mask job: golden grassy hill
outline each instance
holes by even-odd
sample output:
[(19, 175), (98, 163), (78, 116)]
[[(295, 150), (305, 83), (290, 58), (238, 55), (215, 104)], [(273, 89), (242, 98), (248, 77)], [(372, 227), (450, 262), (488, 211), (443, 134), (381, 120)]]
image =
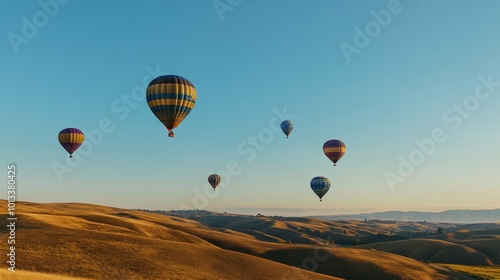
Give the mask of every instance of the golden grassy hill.
[(468, 230), (461, 230), (456, 232), (450, 233), (446, 233), (441, 235), (435, 236), (429, 238), (444, 240), (465, 246), (469, 247), (483, 253), (491, 259), (495, 264), (500, 265), (500, 228), (495, 229), (490, 229)]
[(280, 244), (276, 244), (235, 237), (222, 233), (213, 234), (213, 230), (209, 232), (201, 230), (191, 233), (211, 242), (222, 248), (243, 252), (293, 266), (297, 266), (307, 268), (314, 268), (317, 272), (347, 279), (385, 279), (389, 280), (394, 279), (446, 279), (444, 277), (425, 264), (412, 259), (389, 253), (349, 248), (336, 248), (328, 246), (321, 246)]
[[(93, 205), (68, 203), (64, 204), (42, 204), (27, 202), (17, 202), (18, 219), (16, 240), (18, 262), (15, 268), (44, 274), (45, 279), (56, 279), (52, 277), (81, 277), (95, 279), (340, 279), (333, 276), (350, 279), (422, 279), (447, 279), (434, 269), (425, 264), (408, 258), (387, 253), (357, 249), (348, 249), (285, 244), (271, 235), (253, 235), (229, 229), (214, 230), (196, 221), (146, 212)], [(6, 240), (7, 230), (4, 225), (0, 229), (0, 240)], [(21, 279), (44, 279), (38, 277), (24, 276), (16, 274)], [(294, 266), (314, 269), (321, 274), (305, 270)], [(0, 200), (0, 207), (6, 208), (6, 200)], [(278, 223), (267, 227), (278, 228), (284, 226)], [(2, 215), (0, 219), (5, 223), (7, 215)], [(261, 241), (264, 237), (272, 242)]]
[[(24, 270), (97, 279), (274, 279), (277, 272), (289, 272), (302, 275), (307, 279), (336, 279), (325, 275), (321, 275), (253, 256), (219, 248), (202, 239), (174, 228), (180, 227), (195, 228), (199, 226), (196, 222), (175, 220), (168, 217), (93, 205), (71, 204), (39, 204), (18, 202), (17, 207), (18, 214), (17, 243), (18, 265)], [(2, 226), (1, 239), (5, 239), (6, 231)], [(6, 208), (5, 201), (1, 201), (0, 206)], [(164, 226), (162, 223), (171, 225), (171, 227)], [(5, 221), (6, 215), (0, 218)]]
[(440, 235), (428, 237), (430, 238), (444, 240), (472, 248), (488, 256), (495, 264), (500, 265), (500, 242), (500, 223), (495, 224), (491, 223), (485, 225), (497, 228), (483, 229), (476, 229), (482, 225), (464, 225), (470, 229), (465, 229), (449, 233), (444, 233)]
[(464, 240), (456, 241), (457, 244), (460, 244), (467, 247), (472, 248), (481, 252), (488, 256), (494, 263), (499, 264), (500, 264), (500, 239), (477, 239), (475, 240)]
[(448, 241), (452, 241), (462, 240), (470, 238), (480, 238), (485, 239), (483, 238), (494, 239), (500, 239), (500, 223), (497, 228), (493, 229), (473, 229), (475, 230), (467, 229), (463, 229), (451, 232), (449, 232), (434, 236), (428, 238), (444, 240)]
[(265, 253), (263, 257), (294, 266), (304, 265), (305, 259), (312, 256), (318, 256), (320, 260), (325, 259), (325, 261), (321, 261), (306, 263), (309, 267), (313, 267), (317, 263), (316, 271), (325, 274), (334, 275), (346, 279), (362, 279), (385, 280), (410, 279), (429, 280), (448, 279), (426, 264), (412, 259), (389, 253), (360, 249), (348, 248), (327, 248), (319, 250), (308, 248), (303, 245), (294, 247), (283, 248), (279, 250), (272, 250)]
[(474, 279), (492, 280), (496, 280), (500, 279), (500, 267), (493, 267), (471, 266), (463, 265), (445, 264), (441, 264), (441, 266), (464, 275), (470, 276)]
[(438, 263), (461, 264), (490, 266), (496, 264), (493, 260), (485, 254), (472, 248), (459, 244), (441, 240), (427, 239), (413, 239), (407, 240), (379, 243), (357, 246), (357, 248), (370, 249), (387, 252), (409, 257), (421, 261)]
[(329, 239), (337, 240), (353, 238), (357, 236), (381, 234), (389, 234), (406, 231), (417, 232), (434, 232), (444, 224), (438, 223), (428, 223), (388, 221), (359, 221), (355, 220), (343, 221), (329, 221), (309, 218), (293, 217), (294, 218), (284, 217), (246, 216), (241, 215), (223, 214), (204, 211), (197, 214), (185, 214), (185, 217), (199, 222), (211, 228), (223, 228), (246, 233), (253, 236), (262, 241), (268, 241), (285, 243), (290, 242), (296, 244), (323, 244)]
[(42, 280), (91, 280), (88, 278), (83, 278), (73, 277), (66, 275), (62, 275), (45, 273), (33, 272), (21, 270), (16, 270), (15, 272), (11, 272), (6, 269), (2, 269), (0, 272), (0, 279), (17, 280), (31, 279)]

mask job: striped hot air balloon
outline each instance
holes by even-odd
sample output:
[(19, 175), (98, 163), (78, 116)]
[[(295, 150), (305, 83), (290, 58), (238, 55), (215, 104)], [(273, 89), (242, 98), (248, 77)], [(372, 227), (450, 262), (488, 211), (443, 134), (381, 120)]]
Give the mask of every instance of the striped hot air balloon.
[(286, 120), (282, 122), (280, 126), (281, 126), (281, 130), (285, 133), (286, 137), (288, 138), (288, 137), (291, 133), (294, 127), (293, 128), (293, 124), (290, 120)]
[(147, 88), (146, 97), (149, 107), (154, 114), (163, 124), (169, 132), (169, 137), (174, 137), (173, 129), (177, 127), (186, 117), (191, 111), (195, 104), (197, 96), (195, 87), (190, 81), (182, 77), (174, 75), (163, 75), (165, 76), (160, 76), (151, 81)]
[(323, 151), (326, 156), (334, 163), (334, 167), (336, 164), (342, 157), (345, 154), (346, 148), (345, 144), (342, 141), (338, 140), (329, 140), (323, 144)]
[(211, 174), (210, 176), (209, 174), (208, 181), (209, 183), (213, 188), (215, 192), (216, 187), (220, 184), (221, 180), (221, 177), (217, 174)]
[(72, 158), (72, 153), (74, 153), (80, 146), (83, 143), (84, 139), (84, 134), (79, 129), (73, 128), (66, 128), (59, 132), (58, 139), (63, 148), (69, 153), (69, 157)]
[(316, 194), (320, 199), (320, 201), (322, 201), (322, 197), (327, 193), (331, 185), (330, 180), (327, 178), (323, 176), (317, 176), (312, 179), (310, 183), (311, 188)]

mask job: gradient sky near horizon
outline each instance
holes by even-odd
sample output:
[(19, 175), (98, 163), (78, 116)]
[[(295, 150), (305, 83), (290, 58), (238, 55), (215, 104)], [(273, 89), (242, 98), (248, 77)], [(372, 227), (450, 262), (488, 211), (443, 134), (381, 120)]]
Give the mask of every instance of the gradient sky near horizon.
[[(169, 209), (192, 208), (254, 214), (307, 215), (369, 212), (389, 210), (412, 210), (479, 209), (500, 208), (500, 85), (500, 38), (498, 34), (500, 1), (399, 1), (398, 10), (369, 40), (347, 59), (340, 46), (344, 42), (356, 48), (357, 29), (373, 28), (374, 14), (395, 4), (392, 0), (362, 1), (231, 1), (235, 6), (219, 15), (213, 4), (229, 1), (134, 1), (117, 3), (97, 1), (69, 1), (43, 20), (46, 13), (39, 3), (60, 3), (43, 1), (4, 1), (1, 5), (0, 76), (1, 112), (0, 153), (2, 165), (18, 164), (18, 200), (41, 202), (83, 202), (127, 208)], [(166, 130), (150, 111), (140, 89), (156, 75), (167, 73), (186, 77), (197, 87), (198, 99), (193, 111), (175, 131), (175, 138), (168, 138)], [(390, 188), (385, 176), (388, 171), (397, 174), (401, 156), (407, 159), (418, 147), (414, 141), (430, 138), (434, 129), (441, 129), (446, 137), (405, 180)], [(66, 153), (57, 141), (57, 133), (65, 127), (76, 127), (86, 132), (86, 154), (69, 161)], [(323, 154), (322, 145), (328, 139), (341, 139), (347, 145), (347, 152), (336, 168)], [(227, 184), (215, 193), (208, 188), (207, 175), (227, 170), (228, 162), (237, 163), (240, 173), (223, 179)], [(332, 187), (321, 203), (308, 185), (312, 177), (321, 175), (330, 178)], [(289, 139), (269, 128), (279, 123), (284, 107), (296, 126)], [(110, 122), (114, 130), (91, 143), (102, 119)], [(474, 97), (475, 89), (482, 84), (479, 77), (493, 80), (492, 93), (482, 87), (483, 101)], [(71, 170), (58, 179), (53, 165), (65, 165)], [(453, 107), (465, 102), (473, 109), (462, 116)], [(12, 36), (23, 36), (23, 27), (29, 38), (17, 45), (11, 43)], [(24, 26), (35, 21), (40, 25), (35, 32)], [(259, 138), (259, 150), (249, 142), (249, 137)]]

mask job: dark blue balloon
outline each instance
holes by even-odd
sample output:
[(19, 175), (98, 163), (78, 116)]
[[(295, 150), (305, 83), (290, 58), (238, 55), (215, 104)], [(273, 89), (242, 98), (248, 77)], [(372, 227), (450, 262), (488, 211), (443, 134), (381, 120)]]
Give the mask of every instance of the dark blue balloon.
[(280, 126), (281, 126), (281, 130), (284, 132), (287, 137), (288, 139), (288, 137), (291, 133), (293, 129), (293, 123), (291, 121), (287, 120), (286, 120), (282, 122)]
[(311, 188), (316, 194), (320, 199), (320, 201), (322, 201), (322, 197), (327, 193), (331, 185), (330, 180), (327, 178), (323, 176), (317, 176), (312, 179), (310, 183)]

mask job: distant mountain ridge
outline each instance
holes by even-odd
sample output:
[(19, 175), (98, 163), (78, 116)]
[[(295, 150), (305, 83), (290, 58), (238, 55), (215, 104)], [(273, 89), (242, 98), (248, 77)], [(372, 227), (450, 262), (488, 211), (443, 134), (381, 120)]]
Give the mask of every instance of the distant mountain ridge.
[(447, 223), (493, 223), (500, 222), (500, 209), (493, 209), (489, 210), (449, 210), (441, 212), (430, 212), (408, 211), (392, 211), (358, 214), (334, 215), (311, 216), (310, 217), (327, 220), (372, 220), (376, 219), (385, 220), (408, 221), (446, 222)]

